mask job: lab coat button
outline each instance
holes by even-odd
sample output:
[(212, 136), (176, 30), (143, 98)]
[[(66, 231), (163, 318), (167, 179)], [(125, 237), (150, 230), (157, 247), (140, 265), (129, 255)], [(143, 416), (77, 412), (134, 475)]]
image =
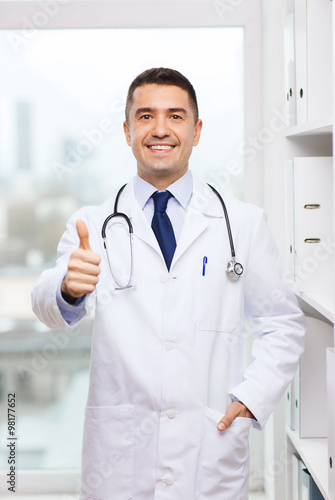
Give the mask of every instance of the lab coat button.
[(163, 274), (160, 278), (160, 282), (163, 284), (165, 284), (167, 281), (167, 277), (164, 275)]
[(172, 485), (174, 482), (174, 477), (172, 475), (168, 475), (164, 478), (164, 482), (168, 485)]
[(167, 414), (168, 418), (172, 419), (176, 417), (176, 411), (173, 409), (169, 409), (167, 412)]
[(166, 351), (170, 351), (174, 349), (175, 347), (174, 343), (172, 342), (167, 341), (164, 346)]

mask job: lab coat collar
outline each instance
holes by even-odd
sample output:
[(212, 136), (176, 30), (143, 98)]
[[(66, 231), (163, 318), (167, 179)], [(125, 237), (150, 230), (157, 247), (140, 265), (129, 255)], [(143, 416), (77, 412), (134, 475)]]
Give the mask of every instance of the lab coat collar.
[(192, 199), (190, 205), (190, 211), (197, 213), (201, 213), (208, 216), (215, 217), (223, 217), (224, 215), (221, 203), (217, 196), (208, 185), (200, 180), (193, 174), (193, 194)]
[[(220, 202), (217, 197), (208, 186), (193, 175), (193, 193), (187, 211), (184, 223), (171, 266), (171, 270), (179, 259), (189, 247), (205, 230), (209, 223), (208, 217), (223, 217), (223, 212)], [(165, 264), (160, 248), (151, 227), (146, 218), (144, 212), (135, 198), (134, 191), (134, 179), (132, 179), (125, 188), (120, 198), (118, 210), (129, 215), (133, 225), (134, 235), (139, 238), (150, 246), (161, 255), (163, 264)]]

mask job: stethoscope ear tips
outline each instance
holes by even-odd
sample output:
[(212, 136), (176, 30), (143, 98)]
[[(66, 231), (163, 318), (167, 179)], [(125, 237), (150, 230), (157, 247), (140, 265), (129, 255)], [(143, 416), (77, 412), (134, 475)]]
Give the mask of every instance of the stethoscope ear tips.
[(235, 281), (236, 280), (241, 276), (243, 272), (243, 268), (242, 264), (238, 263), (237, 264), (234, 260), (230, 260), (227, 265), (226, 273), (230, 279)]

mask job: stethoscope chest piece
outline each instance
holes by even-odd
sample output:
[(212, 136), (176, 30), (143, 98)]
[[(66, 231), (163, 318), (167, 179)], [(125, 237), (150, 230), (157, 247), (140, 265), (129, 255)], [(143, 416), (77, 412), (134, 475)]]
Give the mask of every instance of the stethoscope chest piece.
[(234, 259), (232, 259), (228, 261), (227, 266), (226, 272), (228, 277), (232, 280), (234, 281), (238, 279), (242, 274), (243, 272), (243, 265), (237, 262), (236, 263)]

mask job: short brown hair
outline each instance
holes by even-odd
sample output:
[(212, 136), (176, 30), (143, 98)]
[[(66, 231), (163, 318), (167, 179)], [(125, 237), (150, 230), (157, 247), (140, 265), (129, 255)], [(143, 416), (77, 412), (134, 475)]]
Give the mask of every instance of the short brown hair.
[(177, 86), (188, 92), (196, 123), (198, 121), (199, 113), (197, 99), (195, 91), (191, 83), (186, 77), (176, 70), (161, 67), (159, 68), (153, 68), (145, 71), (136, 77), (129, 87), (125, 110), (125, 117), (128, 124), (130, 108), (133, 102), (133, 95), (136, 88), (148, 84), (168, 85)]

